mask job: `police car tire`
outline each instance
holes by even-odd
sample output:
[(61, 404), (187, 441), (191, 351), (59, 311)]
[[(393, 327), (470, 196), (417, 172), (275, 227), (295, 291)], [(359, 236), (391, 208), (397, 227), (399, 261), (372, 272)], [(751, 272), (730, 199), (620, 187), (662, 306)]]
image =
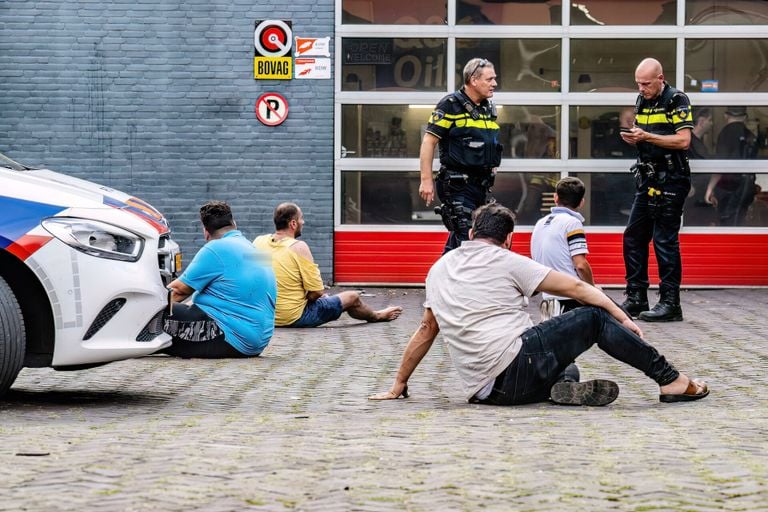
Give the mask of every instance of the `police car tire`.
[(3, 396), (15, 380), (23, 365), (25, 348), (25, 330), (21, 308), (12, 290), (5, 280), (0, 275), (0, 396)]

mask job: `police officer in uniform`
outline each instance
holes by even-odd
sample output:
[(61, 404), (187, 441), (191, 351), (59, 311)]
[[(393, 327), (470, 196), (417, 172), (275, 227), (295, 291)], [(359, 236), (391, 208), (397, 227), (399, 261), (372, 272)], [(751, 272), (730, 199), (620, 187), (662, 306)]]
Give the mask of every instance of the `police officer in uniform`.
[[(646, 58), (638, 66), (634, 76), (640, 92), (635, 108), (636, 118), (634, 127), (621, 133), (623, 140), (638, 147), (638, 161), (633, 167), (637, 188), (628, 224), (624, 233), (623, 246), (627, 285), (626, 292), (627, 298), (622, 306), (632, 315), (646, 321), (679, 321), (683, 319), (679, 294), (682, 271), (678, 234), (680, 229), (684, 202), (690, 190), (691, 184), (687, 150), (690, 144), (693, 125), (690, 102), (685, 94), (666, 83), (661, 65), (656, 59)], [(647, 300), (649, 244), (653, 240), (661, 280), (659, 301), (649, 312)]]
[[(485, 59), (473, 58), (465, 66), (463, 72), (464, 87), (440, 100), (430, 118), (420, 149), (420, 195), (428, 207), (434, 199), (435, 189), (442, 204), (439, 209), (443, 222), (451, 233), (444, 247), (444, 253), (459, 246), (462, 241), (468, 240), (468, 231), (472, 224), (471, 215), (476, 208), (493, 200), (490, 193), (496, 170), (501, 161), (502, 146), (498, 143), (499, 131), (496, 108), (490, 99), (496, 86), (496, 76), (493, 64)], [(432, 167), (434, 152), (439, 145), (440, 170), (434, 183)]]

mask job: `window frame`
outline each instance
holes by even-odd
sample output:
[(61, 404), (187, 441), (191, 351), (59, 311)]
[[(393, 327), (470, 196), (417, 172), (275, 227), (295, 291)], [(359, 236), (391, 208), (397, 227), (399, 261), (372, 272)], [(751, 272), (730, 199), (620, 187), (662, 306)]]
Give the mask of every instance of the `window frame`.
[[(633, 161), (622, 159), (569, 159), (569, 142), (570, 112), (572, 106), (634, 105), (637, 96), (636, 92), (570, 92), (570, 67), (571, 39), (669, 39), (675, 41), (675, 77), (667, 77), (671, 84), (685, 90), (685, 39), (766, 39), (768, 25), (685, 25), (685, 0), (677, 0), (676, 24), (647, 26), (624, 25), (596, 26), (570, 25), (570, 2), (562, 2), (562, 25), (551, 26), (529, 25), (456, 25), (456, 0), (447, 0), (448, 18), (447, 25), (342, 25), (342, 0), (337, 0), (335, 9), (334, 118), (334, 229), (338, 231), (442, 231), (443, 226), (371, 225), (341, 224), (341, 177), (345, 171), (419, 171), (419, 158), (341, 158), (341, 105), (371, 104), (378, 105), (436, 104), (442, 97), (457, 89), (452, 69), (456, 58), (456, 40), (464, 38), (561, 39), (561, 92), (514, 93), (496, 92), (493, 99), (499, 105), (553, 105), (561, 107), (560, 158), (540, 159), (503, 159), (498, 172), (559, 172), (563, 178), (571, 173), (606, 172), (627, 172)], [(342, 39), (351, 37), (366, 38), (384, 37), (447, 38), (446, 90), (435, 92), (404, 92), (342, 91)], [(693, 107), (714, 107), (732, 104), (748, 106), (768, 106), (768, 93), (711, 93), (689, 92)], [(693, 173), (766, 173), (766, 160), (746, 161), (698, 160), (691, 164)], [(714, 234), (735, 232), (733, 227), (683, 227), (681, 232)], [(590, 226), (590, 232), (620, 233), (624, 227), (610, 226)], [(768, 233), (768, 227), (736, 227), (737, 233)], [(517, 230), (523, 232), (532, 231), (532, 226), (524, 225)]]

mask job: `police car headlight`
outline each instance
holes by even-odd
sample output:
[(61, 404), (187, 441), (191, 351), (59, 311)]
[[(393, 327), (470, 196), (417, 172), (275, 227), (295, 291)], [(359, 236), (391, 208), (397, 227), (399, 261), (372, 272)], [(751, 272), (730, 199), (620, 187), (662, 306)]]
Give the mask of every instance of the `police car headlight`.
[(57, 239), (82, 252), (96, 257), (133, 262), (138, 260), (142, 253), (145, 242), (143, 238), (136, 234), (116, 226), (95, 220), (64, 217), (52, 217), (42, 221), (42, 226)]

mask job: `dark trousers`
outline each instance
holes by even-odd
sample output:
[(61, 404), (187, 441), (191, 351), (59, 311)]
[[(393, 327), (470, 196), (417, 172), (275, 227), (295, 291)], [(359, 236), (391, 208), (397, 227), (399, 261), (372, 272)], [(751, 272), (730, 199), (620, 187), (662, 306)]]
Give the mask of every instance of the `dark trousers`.
[(719, 186), (715, 188), (715, 195), (718, 201), (717, 210), (721, 226), (742, 226), (746, 224), (746, 218), (748, 210), (754, 200), (755, 194), (755, 174), (744, 174), (731, 177), (737, 181), (737, 186), (733, 189), (728, 190)]
[(617, 322), (611, 315), (601, 308), (584, 306), (576, 309), (530, 328), (523, 334), (521, 351), (512, 363), (496, 378), (492, 392), (482, 403), (497, 405), (513, 405), (545, 401), (549, 399), (551, 386), (559, 380), (563, 380), (563, 375), (576, 358), (596, 343), (607, 354), (643, 372), (661, 386), (671, 383), (679, 376), (678, 371), (653, 347)]
[(164, 331), (172, 336), (172, 345), (160, 352), (173, 356), (184, 358), (235, 358), (250, 357), (241, 353), (225, 340), (224, 334), (213, 319), (197, 306), (175, 303), (173, 307), (173, 314), (164, 318)]
[(458, 229), (451, 230), (444, 248), (443, 254), (460, 246), (462, 242), (469, 239), (468, 232), (472, 222), (470, 213), (490, 200), (489, 188), (478, 182), (461, 180), (449, 180), (441, 178), (442, 172), (436, 182), (436, 189), (438, 197), (444, 205), (454, 202), (459, 202), (466, 209), (457, 215), (464, 217), (459, 222)]
[(623, 251), (626, 273), (627, 289), (647, 289), (649, 285), (648, 274), (649, 244), (652, 239), (658, 264), (661, 283), (660, 287), (662, 292), (679, 290), (682, 273), (682, 268), (679, 243), (679, 234), (684, 203), (690, 189), (690, 179), (679, 179), (660, 185), (650, 185), (662, 190), (662, 195), (653, 198), (648, 195), (648, 185), (643, 186), (635, 195), (634, 201), (623, 239)]

